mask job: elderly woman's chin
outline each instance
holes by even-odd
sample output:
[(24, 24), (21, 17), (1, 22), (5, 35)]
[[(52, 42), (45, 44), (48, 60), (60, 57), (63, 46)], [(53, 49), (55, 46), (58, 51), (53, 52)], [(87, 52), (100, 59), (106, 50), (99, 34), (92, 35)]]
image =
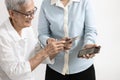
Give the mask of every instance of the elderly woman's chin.
[(30, 27), (32, 23), (30, 22), (32, 21), (26, 21), (24, 25), (27, 27)]

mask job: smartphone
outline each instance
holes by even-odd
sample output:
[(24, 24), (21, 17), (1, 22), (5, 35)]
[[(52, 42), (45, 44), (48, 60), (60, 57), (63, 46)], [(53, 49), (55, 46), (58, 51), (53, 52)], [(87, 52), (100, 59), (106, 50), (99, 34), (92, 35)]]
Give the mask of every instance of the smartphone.
[(79, 35), (77, 36), (76, 36), (70, 39), (73, 41), (74, 41), (80, 37)]
[(94, 54), (99, 53), (101, 46), (97, 46), (97, 47), (88, 48), (80, 50), (78, 54), (78, 57), (80, 57), (86, 54)]

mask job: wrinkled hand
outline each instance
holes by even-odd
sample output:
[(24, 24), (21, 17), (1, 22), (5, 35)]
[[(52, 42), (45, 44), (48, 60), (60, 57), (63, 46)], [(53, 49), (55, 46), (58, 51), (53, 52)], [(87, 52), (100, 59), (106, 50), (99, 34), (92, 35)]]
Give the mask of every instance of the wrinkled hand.
[[(96, 55), (94, 54), (86, 54), (80, 57), (88, 59), (91, 58), (92, 58)], [(84, 46), (85, 50), (87, 48), (91, 48), (97, 46), (96, 44), (88, 44)]]
[(47, 41), (47, 44), (52, 43), (50, 42), (55, 42), (57, 40), (53, 38), (49, 38)]
[(64, 50), (64, 47), (65, 41), (61, 40), (62, 41), (55, 41), (57, 40), (53, 38), (49, 38), (47, 41), (48, 44), (46, 45), (45, 50), (48, 54), (51, 59), (55, 57), (60, 51)]

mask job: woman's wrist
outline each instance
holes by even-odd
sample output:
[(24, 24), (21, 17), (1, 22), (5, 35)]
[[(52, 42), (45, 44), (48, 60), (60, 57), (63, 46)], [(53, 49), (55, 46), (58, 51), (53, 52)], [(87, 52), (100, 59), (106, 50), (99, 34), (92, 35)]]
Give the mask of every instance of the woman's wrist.
[(49, 55), (48, 55), (46, 50), (44, 49), (40, 50), (40, 52), (36, 55), (35, 59), (38, 60), (42, 60), (46, 59)]

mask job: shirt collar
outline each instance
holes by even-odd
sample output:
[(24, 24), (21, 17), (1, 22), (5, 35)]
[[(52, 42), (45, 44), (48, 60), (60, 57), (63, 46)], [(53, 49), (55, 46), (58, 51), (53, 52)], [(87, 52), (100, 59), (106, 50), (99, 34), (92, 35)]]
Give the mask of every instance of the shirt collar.
[(17, 32), (12, 25), (10, 21), (10, 20), (9, 18), (6, 22), (7, 30), (10, 36), (16, 41), (18, 41), (22, 39), (27, 38), (28, 37), (23, 34), (25, 33), (23, 29), (22, 31), (22, 35), (20, 36)]
[[(51, 5), (55, 4), (61, 0), (51, 0)], [(70, 0), (73, 2), (80, 2), (80, 0)]]

